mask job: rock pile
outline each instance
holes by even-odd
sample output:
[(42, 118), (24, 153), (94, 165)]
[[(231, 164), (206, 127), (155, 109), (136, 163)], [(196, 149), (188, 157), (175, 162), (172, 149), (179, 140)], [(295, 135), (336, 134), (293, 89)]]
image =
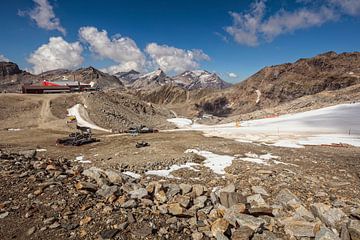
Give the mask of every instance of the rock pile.
[(155, 180), (150, 177), (135, 179), (119, 171), (94, 167), (85, 168), (65, 159), (37, 159), (35, 150), (19, 153), (6, 153), (0, 151), (0, 166), (2, 195), (0, 199), (0, 239), (16, 238), (91, 239), (216, 239), (222, 240), (229, 239), (307, 239), (332, 240), (341, 239), (360, 240), (360, 206), (346, 209), (341, 205), (317, 202), (307, 206), (296, 195), (286, 188), (281, 189), (273, 197), (261, 186), (252, 186), (249, 192), (234, 184), (213, 188), (200, 184), (190, 184), (173, 179)]

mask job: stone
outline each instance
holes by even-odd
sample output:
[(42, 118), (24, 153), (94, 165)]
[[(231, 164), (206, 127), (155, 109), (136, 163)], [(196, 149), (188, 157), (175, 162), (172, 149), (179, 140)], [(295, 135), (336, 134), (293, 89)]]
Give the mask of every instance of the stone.
[(134, 200), (132, 199), (127, 201), (120, 206), (123, 208), (133, 208), (137, 207), (137, 202)]
[(122, 184), (124, 182), (124, 178), (123, 180), (121, 173), (113, 170), (107, 170), (106, 169), (105, 174), (110, 182), (113, 184)]
[(87, 169), (82, 172), (83, 175), (96, 181), (96, 183), (100, 186), (104, 185), (102, 184), (107, 184), (107, 180), (105, 178), (105, 174), (103, 170), (99, 168), (95, 167), (90, 167), (92, 168)]
[(316, 203), (311, 205), (311, 210), (315, 217), (317, 217), (327, 226), (331, 228), (335, 228), (340, 224), (341, 224), (343, 220), (347, 218), (344, 212), (341, 210), (337, 208), (332, 208), (330, 207), (332, 206), (321, 203)]
[(231, 240), (247, 240), (251, 238), (253, 236), (254, 232), (252, 229), (246, 226), (241, 226), (235, 230), (232, 234)]
[(255, 233), (253, 237), (250, 239), (255, 240), (281, 240), (275, 236), (276, 235), (269, 231), (264, 231), (261, 233)]
[(296, 220), (292, 218), (288, 218), (281, 221), (284, 225), (284, 227), (285, 233), (291, 236), (300, 237), (315, 237), (315, 234), (318, 230), (320, 226), (319, 223), (315, 222), (309, 222), (300, 220)]
[(192, 186), (188, 184), (181, 183), (179, 186), (181, 190), (181, 193), (184, 195), (188, 193), (192, 190)]
[(165, 204), (163, 205), (158, 206), (158, 208), (161, 214), (166, 214), (168, 211), (167, 205)]
[(293, 216), (294, 219), (298, 219), (299, 220), (303, 219), (307, 221), (314, 221), (315, 219), (314, 215), (308, 210), (304, 207), (305, 206), (300, 205), (299, 206), (295, 208), (295, 212)]
[(57, 220), (53, 217), (51, 217), (44, 219), (43, 222), (45, 225), (48, 225), (53, 223)]
[(203, 233), (199, 232), (193, 232), (195, 233), (191, 233), (193, 234), (191, 235), (193, 240), (199, 240), (203, 239)]
[(360, 221), (358, 220), (350, 220), (350, 221), (348, 225), (348, 229), (351, 239), (352, 240), (360, 240)]
[(317, 232), (315, 236), (315, 240), (340, 240), (340, 238), (335, 234), (327, 228), (326, 227), (322, 227), (321, 226), (320, 231)]
[(167, 187), (167, 191), (166, 193), (168, 198), (171, 198), (177, 194), (180, 193), (181, 189), (180, 189), (179, 185), (175, 184), (168, 184)]
[(194, 207), (198, 209), (200, 209), (204, 207), (205, 205), (206, 199), (207, 201), (207, 196), (200, 196), (194, 199)]
[(75, 184), (75, 188), (78, 190), (85, 190), (91, 192), (96, 192), (97, 190), (97, 185), (94, 184), (89, 182), (78, 182)]
[(256, 194), (260, 194), (264, 196), (269, 196), (269, 195), (265, 189), (263, 187), (259, 186), (252, 186), (251, 188), (253, 192), (254, 193)]
[(226, 220), (222, 218), (220, 218), (218, 219), (212, 223), (211, 227), (211, 231), (214, 237), (215, 236), (216, 236), (219, 231), (222, 234), (227, 231), (227, 230), (229, 226), (229, 222)]
[(127, 218), (127, 222), (131, 224), (135, 222), (136, 222), (136, 220), (133, 214), (130, 212), (129, 214), (128, 212)]
[(348, 230), (347, 225), (345, 222), (342, 226), (340, 236), (341, 240), (351, 240), (349, 231)]
[(35, 226), (30, 228), (26, 231), (26, 235), (29, 236), (33, 234), (36, 230), (36, 227)]
[(203, 195), (205, 191), (205, 187), (204, 186), (199, 184), (195, 184), (194, 186), (193, 184), (192, 190), (197, 197)]
[(0, 219), (3, 219), (9, 215), (9, 212), (5, 212), (0, 214)]
[(106, 239), (111, 239), (115, 237), (119, 232), (121, 230), (117, 229), (107, 229), (109, 230), (104, 230), (100, 232), (100, 237), (105, 240)]
[(301, 202), (296, 195), (295, 195), (289, 190), (285, 188), (286, 189), (282, 189), (277, 195), (275, 199), (275, 202), (279, 203), (284, 206), (287, 206), (290, 201), (299, 203)]
[(116, 186), (109, 186), (105, 184), (104, 183), (98, 191), (96, 191), (96, 194), (103, 197), (107, 199), (111, 196), (115, 194), (118, 190), (118, 187)]
[(246, 207), (245, 204), (235, 204), (237, 205), (233, 205), (231, 208), (225, 209), (224, 214), (224, 218), (227, 220), (234, 226), (236, 225), (236, 220), (238, 216), (246, 211)]
[(134, 235), (138, 238), (144, 238), (152, 234), (152, 228), (147, 224), (143, 224), (142, 226), (132, 230), (133, 231), (131, 231), (133, 235)]
[(48, 227), (51, 229), (55, 229), (60, 227), (60, 223), (59, 222), (55, 222)]
[(179, 203), (182, 207), (187, 208), (190, 206), (191, 198), (187, 196), (177, 195), (173, 198), (172, 202)]
[(37, 151), (36, 153), (36, 150), (22, 150), (24, 151), (19, 151), (19, 155), (21, 155), (28, 159), (34, 159), (36, 155)]
[(224, 234), (220, 232), (215, 232), (217, 233), (213, 236), (217, 239), (215, 240), (229, 240), (229, 238), (227, 238)]
[(250, 206), (249, 209), (250, 214), (255, 215), (272, 215), (272, 209), (265, 201), (260, 194), (256, 194), (247, 197), (247, 202), (249, 205)]
[(92, 217), (88, 216), (84, 216), (80, 221), (80, 226), (88, 224), (90, 221), (91, 223)]
[(141, 199), (147, 196), (148, 194), (147, 190), (144, 188), (140, 188), (135, 190), (134, 190), (130, 192), (129, 193), (131, 198), (136, 199)]
[(236, 218), (236, 222), (241, 226), (245, 226), (248, 227), (253, 230), (256, 231), (259, 229), (261, 229), (266, 222), (262, 219), (261, 218), (257, 218), (253, 216), (245, 214), (238, 214)]
[(159, 190), (159, 191), (155, 193), (155, 199), (160, 203), (165, 203), (167, 201), (167, 197), (164, 191), (163, 190)]
[(234, 192), (220, 192), (220, 204), (226, 207), (227, 208), (229, 208), (234, 205), (238, 203), (245, 203), (246, 201), (245, 197), (240, 193)]
[(172, 203), (168, 205), (167, 209), (169, 213), (175, 216), (182, 215), (184, 213), (184, 209), (181, 207), (179, 203)]

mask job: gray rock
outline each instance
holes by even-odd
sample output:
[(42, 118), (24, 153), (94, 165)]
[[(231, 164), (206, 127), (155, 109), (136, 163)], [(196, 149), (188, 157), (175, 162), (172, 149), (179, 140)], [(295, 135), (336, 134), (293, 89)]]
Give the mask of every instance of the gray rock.
[(53, 217), (49, 217), (51, 218), (44, 219), (43, 222), (45, 225), (48, 225), (53, 223), (57, 220)]
[(268, 215), (272, 215), (272, 209), (265, 201), (260, 194), (256, 194), (247, 197), (247, 203), (249, 204), (250, 208), (249, 207), (249, 212), (254, 215), (261, 215), (265, 214)]
[(304, 206), (300, 205), (295, 209), (295, 212), (293, 216), (294, 219), (299, 219), (299, 220), (303, 219), (309, 221), (314, 221), (315, 219), (314, 215), (308, 210), (304, 207)]
[(26, 231), (26, 235), (29, 236), (33, 234), (36, 230), (36, 227), (35, 226), (30, 228)]
[(23, 151), (19, 151), (19, 155), (23, 155), (25, 158), (30, 159), (34, 159), (36, 155), (37, 151), (36, 153), (36, 150), (25, 150)]
[(351, 237), (351, 240), (360, 240), (360, 221), (358, 220), (350, 220), (348, 227), (348, 230)]
[(265, 189), (263, 187), (259, 186), (252, 186), (251, 188), (254, 193), (256, 194), (260, 194), (264, 196), (269, 196), (269, 195)]
[(9, 215), (9, 212), (5, 212), (0, 214), (0, 219), (3, 219)]
[(232, 240), (247, 240), (251, 238), (253, 236), (254, 232), (252, 229), (246, 226), (241, 226), (235, 230), (232, 234)]
[(116, 236), (119, 232), (119, 229), (111, 229), (107, 230), (104, 230), (100, 232), (100, 237), (105, 240), (106, 239), (111, 239)]
[(183, 195), (188, 193), (192, 190), (192, 186), (188, 184), (181, 183), (179, 186)]
[(140, 188), (135, 190), (134, 190), (130, 192), (129, 193), (131, 198), (136, 199), (141, 199), (148, 195), (148, 193), (146, 189), (144, 188)]
[(282, 204), (283, 206), (287, 206), (290, 201), (300, 203), (302, 202), (297, 198), (297, 196), (293, 194), (290, 190), (286, 189), (282, 189), (278, 194), (275, 199), (275, 202)]
[(166, 193), (168, 198), (171, 198), (177, 194), (180, 193), (181, 189), (180, 189), (179, 185), (175, 184), (168, 184), (167, 187), (168, 188)]
[(195, 240), (199, 240), (203, 239), (203, 233), (198, 232), (194, 232), (193, 234), (192, 232), (192, 239)]
[(255, 240), (280, 240), (280, 238), (277, 238), (272, 232), (268, 231), (264, 231), (264, 232), (260, 234), (261, 233), (255, 233), (253, 237), (250, 239)]
[(105, 184), (104, 183), (98, 191), (96, 191), (96, 194), (103, 197), (107, 199), (118, 191), (118, 187), (116, 186), (109, 186)]
[(223, 218), (228, 221), (228, 222), (234, 226), (236, 226), (236, 222), (237, 223), (242, 227), (247, 227), (255, 231), (262, 227), (265, 223), (264, 219), (254, 217), (254, 216), (249, 215), (241, 213), (237, 208), (233, 207), (232, 208), (226, 209)]
[(238, 203), (244, 203), (246, 202), (246, 198), (240, 193), (236, 192), (220, 192), (220, 201), (221, 205), (222, 205), (228, 208)]
[(108, 184), (107, 179), (106, 181), (106, 176), (103, 170), (99, 168), (95, 167), (90, 167), (92, 168), (87, 169), (82, 172), (83, 175), (96, 181), (96, 183), (100, 186), (105, 185), (103, 184)]
[(309, 222), (301, 220), (297, 220), (292, 218), (289, 218), (282, 221), (283, 225), (284, 223), (284, 227), (285, 233), (286, 233), (291, 236), (300, 237), (315, 237), (316, 230), (318, 229), (319, 225), (319, 223), (313, 222)]
[(317, 232), (315, 236), (315, 240), (340, 240), (340, 238), (335, 234), (327, 228), (326, 227), (322, 227), (321, 226), (320, 231)]
[(60, 223), (59, 222), (55, 222), (48, 227), (51, 229), (55, 229), (60, 227)]
[(198, 209), (200, 209), (204, 207), (205, 205), (206, 199), (207, 201), (207, 196), (200, 196), (194, 199), (194, 206)]
[(311, 206), (311, 210), (315, 217), (317, 217), (327, 226), (331, 228), (336, 228), (339, 224), (341, 225), (343, 220), (347, 219), (345, 214), (342, 210), (335, 208), (331, 208), (331, 206), (321, 203), (316, 203), (312, 205)]
[(137, 202), (134, 200), (132, 199), (125, 202), (125, 203), (121, 205), (121, 207), (126, 208), (133, 208), (137, 207)]
[(191, 199), (189, 198), (191, 197), (180, 195), (178, 195), (174, 197), (172, 201), (175, 202), (179, 203), (182, 207), (187, 208), (190, 206)]
[(114, 170), (107, 170), (106, 169), (105, 174), (111, 183), (116, 184), (121, 184), (125, 181), (124, 180), (121, 173)]
[(192, 190), (194, 192), (195, 196), (199, 196), (203, 195), (206, 190), (206, 188), (202, 185), (198, 184), (194, 184), (196, 185), (193, 185)]

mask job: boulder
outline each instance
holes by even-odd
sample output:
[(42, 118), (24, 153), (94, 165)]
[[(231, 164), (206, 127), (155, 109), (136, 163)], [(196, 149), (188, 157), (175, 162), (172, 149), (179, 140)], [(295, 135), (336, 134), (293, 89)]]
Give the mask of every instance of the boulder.
[(329, 205), (328, 205), (321, 203), (316, 203), (311, 205), (311, 210), (315, 217), (317, 217), (327, 226), (331, 228), (335, 228), (338, 227), (339, 229), (339, 225), (342, 225), (342, 223), (347, 217), (343, 211), (337, 208), (333, 208)]
[(351, 240), (360, 240), (360, 221), (358, 220), (350, 220), (348, 227), (348, 230), (351, 237)]

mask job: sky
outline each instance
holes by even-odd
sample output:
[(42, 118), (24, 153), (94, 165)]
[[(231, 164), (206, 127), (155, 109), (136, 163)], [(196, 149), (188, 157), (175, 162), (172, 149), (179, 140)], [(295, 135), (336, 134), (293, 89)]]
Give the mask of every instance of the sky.
[(36, 73), (61, 68), (73, 69), (92, 66), (112, 74), (133, 69), (144, 73), (160, 68), (170, 75), (175, 75), (187, 70), (203, 69), (218, 73), (224, 80), (235, 83), (245, 79), (258, 71), (263, 67), (295, 61), (300, 58), (308, 58), (327, 51), (346, 52), (360, 51), (360, 0), (259, 0), (255, 1), (241, 0), (129, 0), (13, 0), (1, 2), (2, 13), (0, 19), (3, 24), (0, 39), (0, 60), (16, 62), (21, 68)]

